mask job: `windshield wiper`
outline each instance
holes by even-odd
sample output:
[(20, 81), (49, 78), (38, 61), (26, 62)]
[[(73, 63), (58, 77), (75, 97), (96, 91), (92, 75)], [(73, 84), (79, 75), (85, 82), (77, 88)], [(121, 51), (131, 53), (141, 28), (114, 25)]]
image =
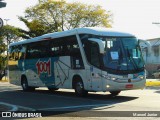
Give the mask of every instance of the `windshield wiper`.
[(136, 71), (137, 69), (138, 71), (138, 68), (134, 60), (131, 56), (129, 52), (128, 47), (126, 48), (127, 52), (128, 56), (129, 56), (129, 60), (131, 60), (133, 65)]

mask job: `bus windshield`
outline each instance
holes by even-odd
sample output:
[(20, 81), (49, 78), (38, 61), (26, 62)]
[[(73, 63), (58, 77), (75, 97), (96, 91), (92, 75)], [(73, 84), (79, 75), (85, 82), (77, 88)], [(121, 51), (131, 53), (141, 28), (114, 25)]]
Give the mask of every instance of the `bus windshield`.
[(141, 70), (144, 69), (144, 62), (142, 58), (142, 56), (139, 45), (138, 44), (138, 40), (134, 37), (109, 37), (111, 38), (106, 37), (102, 40), (105, 41), (105, 52), (103, 56), (104, 68), (109, 69), (112, 71), (118, 71), (127, 72), (131, 71), (136, 72)]
[[(144, 62), (142, 56), (141, 49), (140, 51), (139, 43), (137, 38), (133, 36), (124, 37), (118, 36), (114, 37), (106, 36), (93, 35), (89, 34), (80, 35), (81, 39), (84, 49), (87, 59), (90, 64), (100, 68), (100, 67), (109, 73), (118, 74), (127, 74), (140, 72), (144, 71)], [(95, 49), (94, 45), (90, 44), (86, 44), (87, 40), (89, 42), (88, 38), (96, 38), (102, 40), (105, 45), (104, 52), (105, 53), (97, 56), (96, 57), (96, 53), (98, 53), (92, 50), (96, 50)], [(98, 63), (98, 58), (100, 58), (100, 60)], [(89, 48), (87, 47), (90, 46)], [(94, 55), (89, 55), (92, 54)], [(102, 63), (99, 63), (100, 62)]]

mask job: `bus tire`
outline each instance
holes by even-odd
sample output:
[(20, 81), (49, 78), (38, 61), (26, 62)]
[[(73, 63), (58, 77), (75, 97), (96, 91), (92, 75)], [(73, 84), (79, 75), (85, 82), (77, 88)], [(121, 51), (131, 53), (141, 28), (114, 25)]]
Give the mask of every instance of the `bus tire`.
[(26, 77), (22, 77), (21, 84), (23, 91), (27, 92), (28, 91), (34, 91), (36, 89), (34, 87), (30, 87), (28, 86), (28, 82)]
[(122, 91), (109, 91), (111, 94), (111, 96), (116, 96)]
[(82, 80), (79, 78), (77, 78), (75, 84), (74, 82), (74, 87), (76, 95), (82, 97), (86, 96), (88, 93), (89, 92), (85, 90), (84, 87)]

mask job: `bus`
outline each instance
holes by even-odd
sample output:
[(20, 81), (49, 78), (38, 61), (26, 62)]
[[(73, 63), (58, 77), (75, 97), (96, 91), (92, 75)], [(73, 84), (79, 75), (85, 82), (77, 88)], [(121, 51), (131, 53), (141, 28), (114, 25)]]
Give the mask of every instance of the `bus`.
[(118, 95), (122, 90), (144, 89), (146, 79), (145, 74), (145, 65), (142, 56), (141, 50), (139, 44), (139, 40), (133, 35), (129, 33), (118, 31), (112, 29), (104, 28), (89, 27), (85, 28), (76, 28), (71, 30), (60, 32), (56, 32), (47, 34), (37, 37), (9, 44), (9, 79), (11, 84), (22, 86), (23, 91), (32, 91), (39, 87), (47, 87), (50, 91), (54, 91), (60, 88), (69, 89), (74, 89), (77, 96), (85, 96), (89, 92), (98, 92), (100, 91), (105, 92), (107, 91), (111, 93), (111, 95)]

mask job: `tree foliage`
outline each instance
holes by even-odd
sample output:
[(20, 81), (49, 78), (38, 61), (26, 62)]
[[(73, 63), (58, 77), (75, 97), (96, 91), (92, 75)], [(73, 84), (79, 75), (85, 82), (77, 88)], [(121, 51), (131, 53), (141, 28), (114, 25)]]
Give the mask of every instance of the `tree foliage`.
[(7, 42), (9, 43), (13, 42), (18, 41), (23, 37), (25, 37), (25, 36), (21, 31), (20, 33), (20, 29), (13, 26), (7, 25), (3, 26), (0, 30), (0, 39), (3, 40), (7, 40), (5, 42), (9, 41)]
[(22, 33), (18, 30), (20, 29), (9, 25), (5, 25), (7, 26), (2, 26), (4, 27), (0, 28), (0, 70), (4, 69), (6, 60), (6, 56), (3, 54), (1, 53), (5, 53), (3, 52), (7, 51), (7, 47), (6, 43), (10, 43), (14, 41), (18, 41), (20, 40), (23, 35), (24, 37), (23, 33)]
[(97, 26), (104, 27), (111, 27), (112, 20), (112, 16), (110, 12), (105, 10), (100, 6), (89, 5), (78, 2), (69, 3), (65, 3), (67, 2), (62, 0), (61, 1), (47, 0), (39, 0), (39, 2), (37, 5), (27, 8), (25, 12), (25, 17), (20, 17), (20, 20), (24, 22), (27, 26), (29, 29), (31, 38), (33, 36), (37, 36), (50, 32), (54, 32), (67, 30), (75, 28), (84, 27), (93, 27)]
[(28, 29), (28, 30), (19, 29), (21, 30), (18, 30), (26, 35), (25, 37), (28, 38), (36, 37), (47, 33), (51, 31), (48, 30), (50, 30), (49, 26), (43, 25), (41, 22), (41, 21), (35, 19), (29, 22), (28, 20), (22, 17), (19, 17), (19, 20), (24, 22)]

